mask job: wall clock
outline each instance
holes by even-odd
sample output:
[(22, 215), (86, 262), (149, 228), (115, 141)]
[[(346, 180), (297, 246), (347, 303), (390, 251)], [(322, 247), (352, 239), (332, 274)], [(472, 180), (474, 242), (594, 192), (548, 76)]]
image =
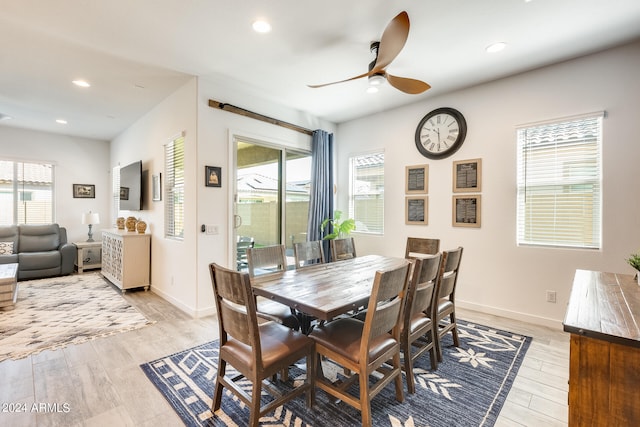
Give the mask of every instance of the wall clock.
[(448, 157), (457, 151), (462, 145), (466, 137), (467, 127), (466, 121), (463, 115), (458, 111), (452, 108), (445, 107), (434, 110), (428, 113), (418, 124), (415, 135), (415, 143), (417, 148), (422, 155), (431, 159), (440, 159)]

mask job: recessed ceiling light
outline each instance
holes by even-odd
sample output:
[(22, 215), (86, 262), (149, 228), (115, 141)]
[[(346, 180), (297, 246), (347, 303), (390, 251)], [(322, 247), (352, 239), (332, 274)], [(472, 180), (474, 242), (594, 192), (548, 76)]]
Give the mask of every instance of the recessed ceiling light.
[(496, 53), (501, 51), (504, 50), (507, 44), (504, 42), (496, 42), (486, 47), (486, 52), (491, 53)]
[(66, 120), (62, 119), (56, 119), (56, 123), (61, 124), (65, 124), (65, 126), (68, 122)]
[(72, 83), (77, 86), (85, 88), (87, 88), (91, 86), (87, 81), (78, 79), (79, 80), (73, 80)]
[(272, 28), (270, 24), (267, 21), (260, 19), (253, 22), (252, 26), (254, 30), (255, 31), (259, 33), (268, 33), (270, 32)]

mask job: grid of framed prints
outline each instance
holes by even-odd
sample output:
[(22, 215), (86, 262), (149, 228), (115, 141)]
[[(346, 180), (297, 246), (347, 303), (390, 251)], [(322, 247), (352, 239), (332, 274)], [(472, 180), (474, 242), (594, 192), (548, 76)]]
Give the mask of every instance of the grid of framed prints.
[[(452, 201), (452, 225), (456, 227), (472, 227), (479, 228), (481, 225), (481, 194), (454, 194)], [(481, 192), (482, 177), (482, 159), (472, 159), (453, 162), (453, 193), (477, 193)]]

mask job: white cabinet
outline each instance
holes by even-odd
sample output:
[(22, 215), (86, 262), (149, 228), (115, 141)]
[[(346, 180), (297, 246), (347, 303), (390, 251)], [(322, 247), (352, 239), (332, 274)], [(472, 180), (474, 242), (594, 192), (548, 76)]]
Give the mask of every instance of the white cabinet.
[(102, 232), (102, 275), (117, 286), (124, 292), (128, 289), (143, 287), (148, 290), (150, 283), (150, 257), (151, 235), (115, 229)]

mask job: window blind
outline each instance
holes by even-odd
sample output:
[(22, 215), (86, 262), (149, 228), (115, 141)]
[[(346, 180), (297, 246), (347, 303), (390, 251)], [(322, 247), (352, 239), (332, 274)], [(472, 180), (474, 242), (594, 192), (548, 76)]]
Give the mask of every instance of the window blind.
[(181, 136), (174, 139), (165, 146), (165, 237), (179, 239), (183, 239), (184, 235), (184, 186), (185, 182), (184, 171), (184, 137)]
[(384, 230), (384, 152), (373, 153), (351, 156), (350, 161), (350, 199), (349, 214), (351, 218), (355, 219), (358, 232), (382, 234)]
[(595, 115), (519, 128), (517, 132), (518, 154), (517, 164), (518, 168), (517, 184), (518, 188), (517, 205), (517, 241), (519, 245), (540, 245), (597, 249), (601, 243), (601, 175), (602, 113)]

